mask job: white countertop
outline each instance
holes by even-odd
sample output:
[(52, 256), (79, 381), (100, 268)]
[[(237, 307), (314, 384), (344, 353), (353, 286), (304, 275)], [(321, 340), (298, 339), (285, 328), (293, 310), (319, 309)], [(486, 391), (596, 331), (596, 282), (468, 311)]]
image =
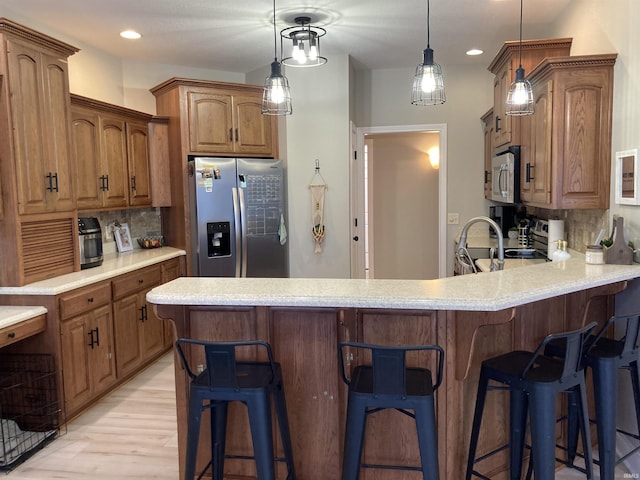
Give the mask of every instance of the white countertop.
[(47, 309), (39, 306), (0, 306), (0, 329), (5, 328), (41, 315), (47, 313)]
[(385, 280), (321, 279), (199, 278), (183, 277), (154, 288), (147, 295), (147, 300), (153, 304), (207, 305), (331, 307), (495, 311), (585, 289), (640, 277), (640, 264), (624, 265), (588, 265), (584, 263), (584, 256), (579, 254), (565, 262), (547, 262), (523, 268), (518, 268), (432, 280)]
[(29, 295), (55, 295), (104, 280), (177, 257), (184, 255), (186, 251), (170, 247), (163, 247), (154, 249), (135, 249), (130, 252), (106, 254), (102, 265), (26, 285), (21, 287), (0, 287), (0, 295), (14, 294)]

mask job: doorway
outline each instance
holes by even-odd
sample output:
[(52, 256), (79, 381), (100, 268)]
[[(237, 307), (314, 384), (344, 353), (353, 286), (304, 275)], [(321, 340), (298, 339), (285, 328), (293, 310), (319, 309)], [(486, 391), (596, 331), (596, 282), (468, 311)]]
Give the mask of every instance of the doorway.
[(446, 276), (446, 192), (446, 124), (409, 126), (356, 128), (352, 124), (352, 145), (354, 153), (351, 171), (352, 248), (351, 253), (351, 278), (366, 278), (432, 279)]

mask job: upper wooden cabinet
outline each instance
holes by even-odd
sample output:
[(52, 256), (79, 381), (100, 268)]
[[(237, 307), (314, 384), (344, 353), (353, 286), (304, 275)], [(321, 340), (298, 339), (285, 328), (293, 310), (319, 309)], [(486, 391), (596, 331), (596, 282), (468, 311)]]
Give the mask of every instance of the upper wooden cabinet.
[(190, 150), (197, 153), (232, 154), (254, 154), (271, 155), (273, 150), (270, 117), (262, 115), (261, 110), (262, 92), (241, 94), (231, 92), (227, 93), (222, 90), (218, 92), (188, 91), (187, 98), (189, 113), (189, 128)]
[(492, 182), (491, 178), (492, 174), (492, 167), (491, 163), (494, 151), (494, 141), (495, 143), (494, 135), (495, 125), (493, 107), (481, 117), (484, 139), (484, 195), (486, 199), (491, 199)]
[(151, 115), (108, 104), (76, 95), (71, 95), (73, 156), (76, 173), (75, 184), (78, 210), (151, 205), (149, 138), (148, 122), (152, 119)]
[(616, 54), (576, 56), (545, 59), (529, 76), (534, 92), (535, 112), (533, 116), (522, 117), (521, 197), (529, 205), (552, 209), (598, 208), (605, 209), (609, 207), (612, 109), (613, 95), (613, 70)]
[(189, 154), (200, 154), (230, 156), (243, 155), (243, 156), (276, 158), (278, 154), (277, 143), (277, 118), (261, 114), (262, 86), (177, 78), (173, 78), (150, 90), (156, 96), (158, 114), (170, 116), (177, 115), (180, 119), (180, 128), (184, 138), (188, 138), (188, 144), (182, 145), (182, 150)]
[(527, 76), (544, 58), (569, 55), (572, 39), (568, 38), (559, 39), (531, 40), (522, 41), (522, 45), (517, 41), (506, 42), (488, 67), (489, 71), (495, 75), (494, 82), (494, 144), (495, 148), (507, 145), (520, 145), (520, 117), (513, 117), (505, 115), (507, 94), (511, 84), (515, 80), (516, 70), (521, 64)]

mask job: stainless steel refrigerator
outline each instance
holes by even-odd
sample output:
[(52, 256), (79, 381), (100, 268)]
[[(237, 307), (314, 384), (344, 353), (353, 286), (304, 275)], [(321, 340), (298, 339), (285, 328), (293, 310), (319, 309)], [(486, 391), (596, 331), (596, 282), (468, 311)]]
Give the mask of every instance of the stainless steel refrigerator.
[(286, 247), (286, 229), (284, 225), (284, 180), (281, 160), (213, 157), (189, 157), (190, 205), (193, 273), (199, 276), (224, 277), (287, 277)]

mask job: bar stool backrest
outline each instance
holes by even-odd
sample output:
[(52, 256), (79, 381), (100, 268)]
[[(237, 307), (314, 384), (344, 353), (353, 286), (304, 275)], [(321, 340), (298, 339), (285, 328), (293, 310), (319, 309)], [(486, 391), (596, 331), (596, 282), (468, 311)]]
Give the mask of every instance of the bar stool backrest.
[(625, 333), (621, 340), (623, 344), (620, 354), (621, 360), (635, 356), (637, 358), (640, 353), (640, 312), (634, 314), (619, 316), (612, 316), (597, 333), (594, 340), (591, 344), (589, 350), (596, 347), (601, 337), (617, 324), (622, 322), (626, 322)]
[(560, 343), (564, 342), (565, 352), (563, 360), (564, 363), (561, 376), (558, 380), (562, 382), (575, 376), (578, 371), (582, 369), (583, 364), (582, 360), (585, 342), (586, 339), (593, 329), (597, 326), (597, 322), (593, 322), (580, 329), (572, 331), (548, 335), (540, 344), (534, 353), (529, 363), (522, 372), (521, 377), (526, 378), (527, 373), (533, 368), (536, 363), (537, 358), (543, 354), (548, 344), (553, 343)]
[(271, 366), (272, 373), (275, 377), (275, 364), (270, 345), (263, 341), (225, 342), (214, 342), (186, 339), (178, 339), (176, 342), (176, 348), (183, 367), (193, 381), (197, 376), (190, 367), (186, 359), (182, 346), (186, 344), (199, 346), (204, 349), (205, 360), (209, 381), (209, 385), (219, 387), (240, 388), (238, 381), (237, 367), (239, 363), (236, 358), (236, 349), (245, 346), (257, 346), (265, 349)]
[(438, 365), (436, 375), (436, 382), (433, 386), (433, 392), (442, 384), (444, 357), (444, 351), (439, 345), (395, 346), (385, 346), (352, 342), (341, 342), (339, 349), (339, 356), (342, 377), (345, 383), (349, 386), (350, 380), (346, 374), (343, 352), (345, 347), (349, 347), (370, 350), (372, 360), (373, 394), (407, 395), (406, 384), (406, 353), (410, 351), (436, 351), (438, 356)]

